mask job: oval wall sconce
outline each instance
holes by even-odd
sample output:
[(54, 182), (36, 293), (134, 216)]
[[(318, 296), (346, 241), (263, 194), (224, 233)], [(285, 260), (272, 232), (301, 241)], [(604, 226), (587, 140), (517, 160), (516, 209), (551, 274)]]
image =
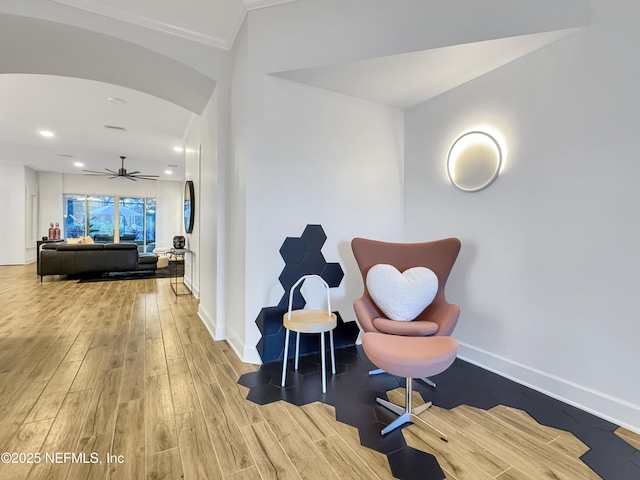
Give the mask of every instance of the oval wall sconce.
[(447, 171), (450, 181), (459, 189), (469, 192), (476, 192), (488, 187), (497, 179), (502, 165), (502, 152), (496, 139), (487, 133), (479, 131), (471, 131), (462, 135), (453, 143), (447, 158)]

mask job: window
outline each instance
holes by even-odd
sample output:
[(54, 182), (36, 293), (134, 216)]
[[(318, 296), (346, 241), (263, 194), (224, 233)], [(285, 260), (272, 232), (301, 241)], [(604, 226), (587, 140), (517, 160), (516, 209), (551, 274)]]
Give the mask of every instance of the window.
[(152, 251), (155, 247), (156, 219), (156, 198), (148, 198), (78, 195), (64, 194), (65, 223), (65, 238), (77, 238), (81, 236), (91, 236), (96, 243), (111, 243), (117, 240), (123, 243), (137, 243), (139, 252)]

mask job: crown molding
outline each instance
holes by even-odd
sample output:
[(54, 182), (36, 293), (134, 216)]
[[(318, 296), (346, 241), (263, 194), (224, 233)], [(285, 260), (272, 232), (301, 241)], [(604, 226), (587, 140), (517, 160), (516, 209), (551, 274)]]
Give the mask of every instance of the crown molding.
[(104, 16), (179, 37), (214, 47), (228, 50), (230, 47), (230, 42), (199, 31), (187, 28), (159, 18), (155, 18), (127, 8), (117, 7), (95, 0), (50, 0), (50, 1)]
[(182, 145), (186, 145), (188, 140), (191, 135), (193, 128), (195, 125), (199, 117), (199, 115), (192, 113), (186, 126), (182, 136)]
[(242, 15), (236, 18), (236, 23), (232, 31), (232, 35), (229, 41), (229, 45), (228, 49), (230, 49), (234, 42), (245, 18), (247, 13), (251, 11), (293, 2), (297, 1), (299, 0), (241, 0), (244, 6), (244, 10)]
[(255, 10), (269, 7), (287, 3), (290, 3), (299, 0), (243, 0), (243, 3), (247, 11)]

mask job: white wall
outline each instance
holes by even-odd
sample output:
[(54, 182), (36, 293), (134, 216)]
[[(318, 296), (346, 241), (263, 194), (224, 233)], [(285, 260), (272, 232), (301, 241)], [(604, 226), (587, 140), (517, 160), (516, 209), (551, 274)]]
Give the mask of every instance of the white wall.
[(38, 172), (38, 179), (39, 183), (38, 187), (39, 197), (39, 237), (47, 236), (50, 223), (60, 222), (60, 229), (64, 229), (63, 212), (63, 174), (51, 172)]
[(0, 265), (16, 265), (30, 263), (36, 261), (36, 241), (40, 238), (38, 226), (38, 194), (37, 173), (28, 167), (13, 165), (0, 165), (0, 224), (5, 227), (6, 233), (3, 248), (0, 254)]
[[(259, 141), (247, 173), (246, 257), (247, 261), (246, 297), (245, 354), (253, 349), (261, 337), (254, 322), (262, 307), (276, 305), (284, 292), (278, 280), (284, 266), (279, 250), (286, 236), (299, 237), (307, 224), (321, 224), (328, 238), (322, 250), (327, 262), (339, 262), (345, 271), (358, 272), (350, 248), (350, 240), (356, 236), (399, 239), (402, 235), (403, 147), (403, 116), (400, 110), (266, 75), (263, 79), (264, 113), (261, 126), (251, 132)], [(358, 274), (345, 278), (341, 286), (332, 291), (332, 307), (340, 311), (345, 321), (355, 320), (351, 302), (361, 293), (361, 280)]]
[(246, 18), (236, 38), (231, 54), (230, 105), (229, 157), (221, 160), (221, 165), (225, 165), (223, 180), (225, 188), (220, 206), (225, 211), (223, 240), (226, 262), (223, 266), (223, 277), (218, 284), (225, 283), (224, 301), (226, 305), (226, 314), (222, 318), (226, 319), (224, 336), (242, 359), (256, 356), (253, 350), (244, 351), (245, 324), (246, 236), (246, 168), (248, 153), (248, 58), (248, 28)]
[[(232, 103), (231, 78), (231, 67), (227, 75), (218, 79), (214, 93), (217, 113), (217, 118), (215, 122), (217, 127), (216, 139), (217, 145), (217, 195), (215, 199), (211, 198), (208, 202), (215, 202), (215, 215), (217, 220), (216, 261), (217, 270), (212, 284), (217, 292), (214, 302), (216, 323), (212, 330), (216, 339), (227, 338), (227, 321), (230, 316), (229, 311), (230, 279), (229, 272), (235, 270), (237, 266), (231, 259), (231, 244), (243, 243), (230, 236), (232, 216), (230, 210), (231, 202), (228, 194), (231, 189), (232, 155), (233, 146), (232, 141), (232, 117), (231, 113)], [(213, 311), (209, 305), (207, 311)], [(207, 208), (214, 208), (214, 203)], [(205, 304), (204, 298), (200, 305)], [(230, 62), (233, 54), (229, 58)]]
[[(201, 219), (202, 217), (199, 199), (202, 187), (200, 178), (201, 174), (202, 120), (199, 120), (193, 129), (186, 145), (185, 179), (193, 181), (196, 207), (195, 207), (193, 228), (190, 234), (185, 233), (184, 221), (181, 227), (182, 235), (186, 236), (186, 247), (193, 252), (185, 257), (185, 275), (184, 279), (185, 283), (197, 298), (199, 295), (199, 291), (200, 247), (200, 234), (202, 223)], [(182, 200), (184, 200), (184, 194), (182, 191)]]
[(160, 248), (168, 248), (173, 246), (173, 237), (177, 235), (182, 235), (184, 228), (182, 219), (183, 217), (183, 206), (182, 202), (184, 187), (183, 182), (163, 181), (157, 181), (155, 194), (156, 202), (156, 245)]
[(37, 241), (41, 236), (39, 235), (38, 216), (39, 199), (38, 198), (38, 176), (37, 172), (25, 166), (24, 171), (24, 250), (24, 263), (31, 263), (36, 261)]
[[(300, 236), (307, 224), (316, 223), (322, 224), (328, 237), (323, 252), (328, 262), (340, 262), (344, 270), (351, 259), (349, 241), (355, 235), (389, 236), (402, 234), (402, 182), (403, 132), (401, 111), (264, 75), (283, 59), (272, 59), (274, 42), (279, 43), (280, 29), (263, 29), (270, 22), (259, 15), (256, 21), (251, 14), (239, 32), (232, 52), (230, 149), (224, 172), (225, 234), (227, 266), (224, 270), (226, 313), (225, 337), (244, 361), (261, 362), (256, 347), (261, 335), (254, 322), (262, 307), (276, 304), (284, 292), (277, 279), (284, 265), (279, 250), (286, 236)], [(346, 320), (354, 320), (351, 304), (360, 281), (359, 277), (344, 282), (333, 294), (337, 306)], [(299, 42), (288, 43), (282, 54), (291, 61), (318, 39), (303, 34)], [(296, 19), (291, 16), (291, 26), (296, 25)]]
[(190, 275), (191, 261), (193, 261), (193, 278), (184, 278), (194, 294), (200, 298), (198, 313), (216, 339), (224, 338), (223, 333), (217, 330), (217, 323), (220, 319), (217, 314), (218, 284), (218, 196), (218, 94), (216, 89), (201, 116), (194, 126), (187, 142), (186, 179), (194, 181), (195, 197), (195, 220), (192, 234), (186, 234), (189, 248), (194, 252), (186, 259), (189, 263), (185, 272)]
[(12, 265), (25, 263), (25, 191), (26, 187), (25, 178), (25, 167), (10, 165), (0, 165), (0, 223), (7, 233), (3, 242), (3, 247), (0, 251), (0, 265)]
[(201, 300), (198, 307), (200, 317), (206, 320), (211, 332), (216, 333), (215, 323), (211, 320), (217, 320), (217, 300), (218, 296), (217, 279), (219, 270), (218, 263), (218, 231), (219, 227), (218, 184), (218, 91), (216, 90), (206, 107), (201, 118), (203, 135), (201, 146), (200, 175), (200, 188), (196, 195), (198, 199), (200, 218), (199, 242), (200, 248), (199, 254), (200, 260), (197, 264), (199, 269), (199, 289), (201, 293), (206, 288), (207, 295), (200, 294)]
[[(461, 356), (640, 431), (640, 384), (637, 380), (639, 326), (638, 315), (640, 220), (633, 210), (640, 200), (635, 178), (640, 174), (636, 142), (638, 126), (640, 65), (633, 60), (639, 40), (640, 11), (632, 2), (595, 0), (591, 26), (420, 106), (406, 113), (406, 237), (409, 242), (456, 235), (462, 239), (462, 251), (448, 286), (448, 298), (462, 305), (462, 314), (455, 335), (462, 343)], [(459, 133), (484, 124), (501, 133), (508, 149), (505, 169), (496, 183), (483, 192), (471, 194), (456, 190), (446, 179), (445, 160), (448, 149)]]

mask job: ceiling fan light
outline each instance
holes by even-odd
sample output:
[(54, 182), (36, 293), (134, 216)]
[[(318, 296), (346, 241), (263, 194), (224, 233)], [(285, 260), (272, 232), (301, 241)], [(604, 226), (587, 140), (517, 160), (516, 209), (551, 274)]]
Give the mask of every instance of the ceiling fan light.
[(85, 173), (85, 175), (100, 176), (106, 176), (111, 179), (118, 178), (125, 178), (130, 180), (137, 181), (137, 179), (148, 180), (154, 180), (160, 176), (156, 175), (147, 175), (143, 174), (139, 171), (127, 172), (124, 165), (125, 156), (120, 156), (121, 162), (121, 166), (116, 173), (116, 171), (105, 168), (105, 172), (96, 171), (90, 170), (83, 170)]

